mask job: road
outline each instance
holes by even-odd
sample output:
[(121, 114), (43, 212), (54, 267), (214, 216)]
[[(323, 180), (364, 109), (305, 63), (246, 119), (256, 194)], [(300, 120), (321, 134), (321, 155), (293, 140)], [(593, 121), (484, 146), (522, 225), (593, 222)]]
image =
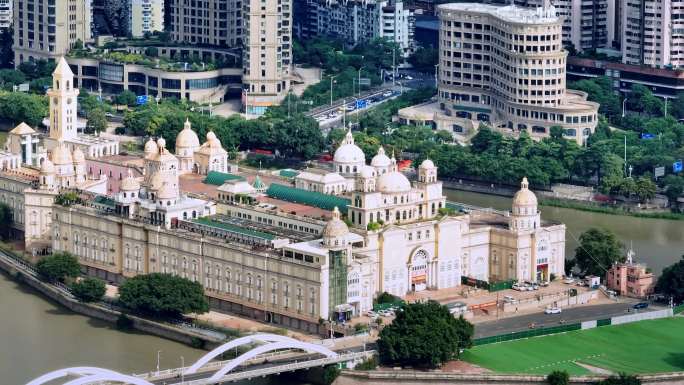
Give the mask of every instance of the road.
[[(561, 318), (566, 323), (572, 323), (599, 319), (603, 319), (626, 314), (632, 307), (633, 303), (619, 303), (600, 305), (594, 305), (563, 309), (561, 314), (545, 314), (541, 312), (515, 317), (503, 318), (496, 321), (490, 321), (476, 324), (474, 338), (486, 337), (508, 333), (525, 330), (529, 330), (529, 325), (534, 322), (537, 328), (548, 327), (560, 325)], [(646, 311), (654, 310), (650, 307)]]

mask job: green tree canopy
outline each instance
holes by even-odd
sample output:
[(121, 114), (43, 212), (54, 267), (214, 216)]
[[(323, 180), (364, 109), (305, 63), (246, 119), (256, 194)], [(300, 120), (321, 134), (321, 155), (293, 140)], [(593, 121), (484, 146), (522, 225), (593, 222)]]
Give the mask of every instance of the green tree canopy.
[(93, 302), (100, 301), (106, 293), (106, 286), (104, 281), (96, 278), (88, 277), (72, 284), (71, 289), (73, 295), (82, 302)]
[(461, 317), (457, 319), (449, 311), (446, 307), (434, 301), (430, 301), (426, 303), (415, 303), (404, 306), (402, 311), (397, 312), (395, 320), (381, 331), (378, 343), (379, 355), (382, 362), (389, 365), (434, 367), (454, 358), (458, 357), (460, 350), (472, 346), (473, 325)]
[(93, 108), (88, 114), (87, 119), (87, 129), (89, 132), (93, 132), (97, 133), (101, 132), (106, 131), (107, 125), (108, 124), (105, 111), (100, 108)]
[(547, 383), (550, 385), (568, 385), (569, 383), (569, 375), (567, 371), (564, 371), (556, 370), (552, 372), (547, 376)]
[(6, 203), (2, 202), (0, 204), (0, 236), (4, 239), (8, 238), (12, 232), (14, 222), (12, 209)]
[(598, 382), (597, 385), (641, 385), (641, 380), (634, 375), (630, 375), (625, 373), (621, 373), (617, 376), (611, 376), (605, 379)]
[(13, 122), (13, 124), (18, 124), (22, 122), (34, 127), (42, 123), (43, 118), (48, 114), (47, 98), (43, 95), (30, 94), (19, 92), (6, 92), (0, 94), (0, 118)]
[(113, 102), (116, 104), (121, 105), (126, 105), (131, 107), (136, 105), (136, 98), (137, 100), (136, 94), (129, 90), (124, 90), (113, 98)]
[(119, 288), (119, 299), (122, 304), (133, 311), (163, 317), (175, 317), (189, 313), (206, 313), (209, 309), (208, 304), (201, 285), (188, 279), (168, 274), (156, 273), (141, 275), (126, 280)]
[(76, 257), (66, 252), (57, 252), (43, 258), (36, 264), (36, 270), (42, 277), (49, 281), (59, 281), (63, 282), (68, 278), (76, 278), (80, 273), (80, 265)]
[(622, 251), (622, 245), (614, 234), (610, 230), (598, 228), (590, 228), (580, 235), (579, 239), (580, 243), (575, 252), (575, 263), (582, 275), (589, 275), (604, 276), (607, 270), (616, 262), (624, 262), (625, 258)]
[(676, 263), (665, 268), (658, 279), (655, 289), (657, 293), (663, 294), (668, 296), (672, 296), (674, 301), (678, 303), (684, 302), (684, 255), (682, 255), (682, 259), (677, 262)]

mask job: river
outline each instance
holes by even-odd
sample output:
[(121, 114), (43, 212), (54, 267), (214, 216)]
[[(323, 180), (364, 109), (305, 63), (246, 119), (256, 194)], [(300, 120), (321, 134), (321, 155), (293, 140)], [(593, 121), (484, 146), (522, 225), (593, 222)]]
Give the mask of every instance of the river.
[[(663, 268), (678, 261), (684, 253), (684, 221), (645, 218), (597, 213), (572, 209), (541, 206), (542, 219), (558, 221), (566, 224), (566, 257), (572, 257), (578, 244), (578, 239), (582, 232), (592, 227), (600, 227), (610, 229), (627, 247), (631, 244), (636, 254), (636, 260), (645, 263), (652, 268), (655, 274), (660, 274)], [(498, 209), (510, 210), (512, 198), (454, 190), (446, 190), (447, 200)]]
[[(0, 273), (0, 372), (3, 385), (25, 384), (29, 380), (49, 371), (60, 368), (85, 365), (103, 367), (126, 373), (140, 373), (156, 369), (156, 351), (161, 350), (161, 369), (180, 366), (180, 356), (184, 357), (186, 363), (194, 362), (203, 352), (172, 341), (137, 333), (125, 333), (115, 330), (109, 324), (71, 313), (48, 301), (34, 292), (14, 282)], [(666, 266), (677, 261), (684, 252), (684, 222), (602, 214), (561, 208), (542, 207), (542, 218), (564, 222), (567, 226), (567, 255), (571, 257), (577, 244), (576, 240), (582, 232), (592, 226), (605, 227), (613, 230), (626, 245), (632, 242), (639, 261), (646, 262), (657, 274)], [(448, 198), (453, 201), (501, 209), (510, 209), (511, 198), (456, 191), (447, 191)], [(282, 378), (276, 377), (272, 380), (264, 379), (242, 383), (242, 385), (285, 385)]]

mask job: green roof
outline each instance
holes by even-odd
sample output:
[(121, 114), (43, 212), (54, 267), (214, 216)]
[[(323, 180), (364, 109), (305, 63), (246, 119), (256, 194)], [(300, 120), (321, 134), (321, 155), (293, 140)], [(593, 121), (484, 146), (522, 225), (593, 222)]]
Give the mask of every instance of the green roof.
[(108, 206), (115, 206), (116, 202), (112, 199), (102, 195), (99, 195), (94, 198), (93, 202), (97, 204), (100, 204)]
[(271, 240), (275, 239), (275, 235), (258, 231), (248, 229), (228, 223), (216, 221), (209, 218), (197, 218), (193, 222), (200, 224), (225, 230), (235, 233), (253, 237), (267, 240)]
[(478, 107), (466, 106), (454, 104), (453, 108), (457, 110), (467, 111), (481, 113), (492, 113), (491, 109), (484, 108)]
[(259, 176), (260, 175), (257, 175), (253, 184), (253, 187), (258, 190), (259, 189), (261, 189), (265, 187), (264, 183), (261, 180)]
[(453, 202), (447, 201), (445, 205), (446, 208), (452, 209), (456, 211), (460, 212), (464, 211), (464, 207), (461, 205)]
[(350, 203), (350, 200), (333, 195), (310, 191), (279, 184), (272, 183), (265, 192), (269, 197), (295, 203), (299, 203), (320, 208), (326, 210), (332, 210), (337, 206), (341, 212), (346, 212), (347, 207)]
[(296, 177), (299, 173), (298, 171), (289, 169), (283, 169), (285, 170), (280, 170), (279, 175), (286, 178), (292, 178)]
[(244, 180), (243, 176), (240, 176), (228, 173), (224, 173), (216, 171), (210, 171), (207, 175), (203, 182), (206, 184), (209, 184), (219, 186), (225, 182), (229, 180)]

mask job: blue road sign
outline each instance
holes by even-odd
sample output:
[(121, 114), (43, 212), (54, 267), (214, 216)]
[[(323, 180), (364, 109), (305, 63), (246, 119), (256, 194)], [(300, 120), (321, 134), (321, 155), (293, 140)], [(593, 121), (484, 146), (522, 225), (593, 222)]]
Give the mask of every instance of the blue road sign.
[(147, 103), (148, 101), (148, 96), (146, 95), (141, 95), (136, 97), (136, 104), (139, 105), (143, 105)]
[(684, 162), (681, 160), (680, 160), (673, 163), (673, 172), (676, 173), (682, 172), (684, 169)]
[(365, 99), (361, 99), (356, 101), (356, 109), (359, 109), (366, 108), (367, 104), (366, 100)]
[(642, 133), (641, 136), (642, 139), (651, 139), (655, 138), (655, 136), (654, 134), (646, 133)]

